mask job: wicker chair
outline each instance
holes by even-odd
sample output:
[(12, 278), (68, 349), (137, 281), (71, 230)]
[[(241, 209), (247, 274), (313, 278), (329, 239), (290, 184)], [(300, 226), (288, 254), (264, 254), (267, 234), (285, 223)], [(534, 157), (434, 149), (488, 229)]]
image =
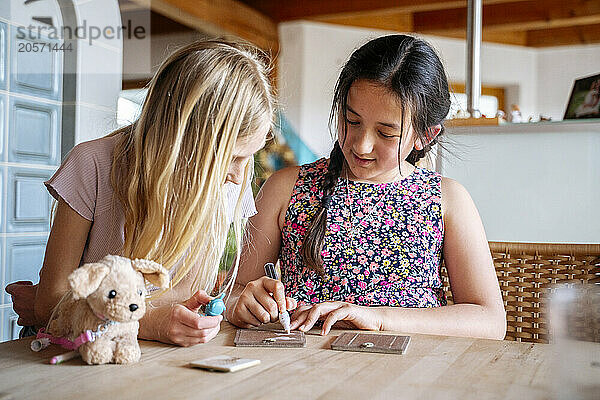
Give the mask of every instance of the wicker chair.
[[(575, 282), (600, 284), (600, 244), (555, 244), (500, 242), (489, 242), (490, 248), (504, 301), (507, 317), (507, 331), (505, 339), (515, 341), (548, 343), (548, 320), (546, 308), (550, 286), (557, 283)], [(446, 269), (443, 265), (441, 272), (449, 304), (453, 303)]]

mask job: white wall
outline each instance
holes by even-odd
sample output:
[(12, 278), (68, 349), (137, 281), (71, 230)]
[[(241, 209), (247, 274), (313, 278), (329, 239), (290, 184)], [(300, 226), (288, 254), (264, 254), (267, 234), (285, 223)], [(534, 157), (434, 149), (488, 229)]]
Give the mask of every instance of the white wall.
[(148, 48), (140, 47), (136, 40), (131, 40), (126, 38), (123, 42), (123, 80), (143, 80), (151, 77), (163, 60), (177, 49), (194, 41), (207, 37), (204, 34), (194, 31), (187, 32), (155, 35), (150, 36), (150, 45)]
[(600, 235), (600, 184), (600, 123), (581, 122), (540, 124), (536, 126), (517, 124), (501, 127), (455, 128), (451, 130), (453, 144), (442, 160), (441, 173), (458, 181), (468, 190), (478, 208), (489, 240), (496, 241), (580, 243), (600, 243)]
[[(305, 70), (304, 65), (308, 62), (303, 51), (304, 40), (303, 33), (303, 26), (299, 25), (293, 25), (286, 29), (280, 29), (279, 33), (279, 37), (281, 45), (278, 57), (278, 97), (282, 108), (288, 120), (297, 132), (304, 132), (303, 120), (302, 115), (305, 109), (304, 101), (306, 86), (304, 80), (304, 74)], [(310, 148), (318, 148), (320, 141), (317, 134), (301, 136)]]
[[(122, 55), (123, 49), (122, 40), (115, 37), (111, 39), (102, 39), (94, 41), (92, 45), (86, 40), (78, 39), (77, 80), (77, 100), (75, 106), (76, 120), (74, 144), (94, 139), (105, 135), (116, 128), (116, 118), (117, 100), (122, 86)], [(116, 27), (121, 25), (121, 16), (118, 1), (114, 0), (101, 1), (97, 0), (88, 1), (82, 0), (74, 0), (78, 26), (85, 24), (102, 28), (108, 26)]]
[(538, 97), (538, 108), (543, 114), (551, 116), (553, 120), (559, 120), (563, 117), (572, 88), (575, 79), (600, 73), (600, 45), (586, 45), (588, 46), (558, 47), (539, 50), (538, 55), (537, 83)]

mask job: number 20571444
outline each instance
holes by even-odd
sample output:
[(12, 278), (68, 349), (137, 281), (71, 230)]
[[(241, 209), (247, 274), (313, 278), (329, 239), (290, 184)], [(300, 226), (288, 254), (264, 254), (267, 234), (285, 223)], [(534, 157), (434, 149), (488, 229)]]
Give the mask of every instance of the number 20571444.
[(70, 43), (66, 44), (66, 43), (57, 44), (59, 43), (45, 43), (29, 42), (25, 43), (21, 42), (22, 43), (18, 43), (18, 52), (34, 52), (34, 53), (47, 51), (50, 52), (57, 52), (61, 51), (63, 52), (68, 51), (72, 51), (72, 44)]

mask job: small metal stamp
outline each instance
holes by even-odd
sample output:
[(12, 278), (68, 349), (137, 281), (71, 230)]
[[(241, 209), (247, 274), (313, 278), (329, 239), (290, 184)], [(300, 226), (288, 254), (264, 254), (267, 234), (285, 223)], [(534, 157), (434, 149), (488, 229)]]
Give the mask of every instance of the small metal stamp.
[(360, 345), (361, 348), (369, 348), (374, 347), (374, 343), (370, 342), (365, 342)]
[(276, 338), (265, 338), (264, 340), (263, 338), (263, 343), (272, 343), (276, 342)]
[(39, 338), (41, 339), (36, 339), (31, 342), (30, 346), (31, 350), (37, 352), (42, 350), (46, 348), (50, 345), (50, 339), (48, 338)]

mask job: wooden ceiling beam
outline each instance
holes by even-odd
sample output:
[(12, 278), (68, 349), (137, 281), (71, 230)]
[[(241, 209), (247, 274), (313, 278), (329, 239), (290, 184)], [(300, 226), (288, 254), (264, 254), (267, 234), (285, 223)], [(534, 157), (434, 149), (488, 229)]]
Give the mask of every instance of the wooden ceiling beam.
[(360, 12), (353, 14), (348, 13), (337, 15), (313, 17), (310, 20), (340, 25), (360, 27), (375, 29), (390, 30), (400, 32), (413, 32), (412, 13), (381, 12), (373, 11), (371, 12)]
[[(537, 0), (508, 4), (500, 4), (484, 5), (483, 10), (483, 30), (488, 31), (525, 31), (583, 25), (600, 24), (600, 2), (596, 0)], [(453, 9), (451, 10), (415, 13), (413, 19), (414, 28), (416, 32), (443, 35), (454, 34), (466, 30), (467, 9)]]
[[(413, 0), (282, 0), (240, 0), (248, 5), (271, 17), (277, 22), (301, 19), (311, 19), (315, 17), (347, 17), (359, 12), (369, 12), (376, 11), (402, 14), (409, 13), (451, 9), (467, 7), (467, 0), (423, 0), (419, 1)], [(483, 4), (498, 4), (524, 2), (529, 0), (483, 0)]]
[[(355, 13), (354, 15), (348, 14), (337, 16), (326, 16), (310, 18), (310, 20), (329, 23), (333, 24), (378, 29), (389, 30), (399, 32), (414, 32), (413, 20), (412, 14), (387, 12), (383, 13), (374, 11), (369, 13), (363, 12)], [(499, 43), (526, 46), (528, 42), (527, 32), (523, 31), (488, 31), (484, 30), (482, 40), (486, 42)], [(459, 31), (445, 32), (443, 36), (448, 37), (462, 39), (466, 39), (466, 30)]]
[(580, 45), (600, 43), (600, 24), (595, 24), (591, 25), (566, 27), (544, 30), (538, 30), (527, 32), (527, 46), (534, 47), (548, 47), (570, 45)]
[[(181, 24), (161, 14), (151, 11), (150, 19), (151, 35), (160, 35), (173, 33), (188, 32), (192, 32), (196, 30), (186, 25)], [(122, 15), (127, 15), (127, 14), (122, 12)]]
[[(252, 8), (238, 1), (226, 0), (152, 0), (150, 4), (152, 10), (182, 24), (202, 32), (217, 36), (231, 37), (231, 36), (243, 39), (276, 55), (279, 47), (277, 25), (273, 20)], [(149, 0), (131, 0), (134, 2), (147, 5)]]
[[(482, 41), (484, 42), (506, 44), (524, 46), (528, 46), (528, 41), (527, 32), (505, 31), (494, 31), (488, 32), (484, 30), (482, 32)], [(448, 32), (436, 36), (453, 38), (466, 40), (466, 32)]]

